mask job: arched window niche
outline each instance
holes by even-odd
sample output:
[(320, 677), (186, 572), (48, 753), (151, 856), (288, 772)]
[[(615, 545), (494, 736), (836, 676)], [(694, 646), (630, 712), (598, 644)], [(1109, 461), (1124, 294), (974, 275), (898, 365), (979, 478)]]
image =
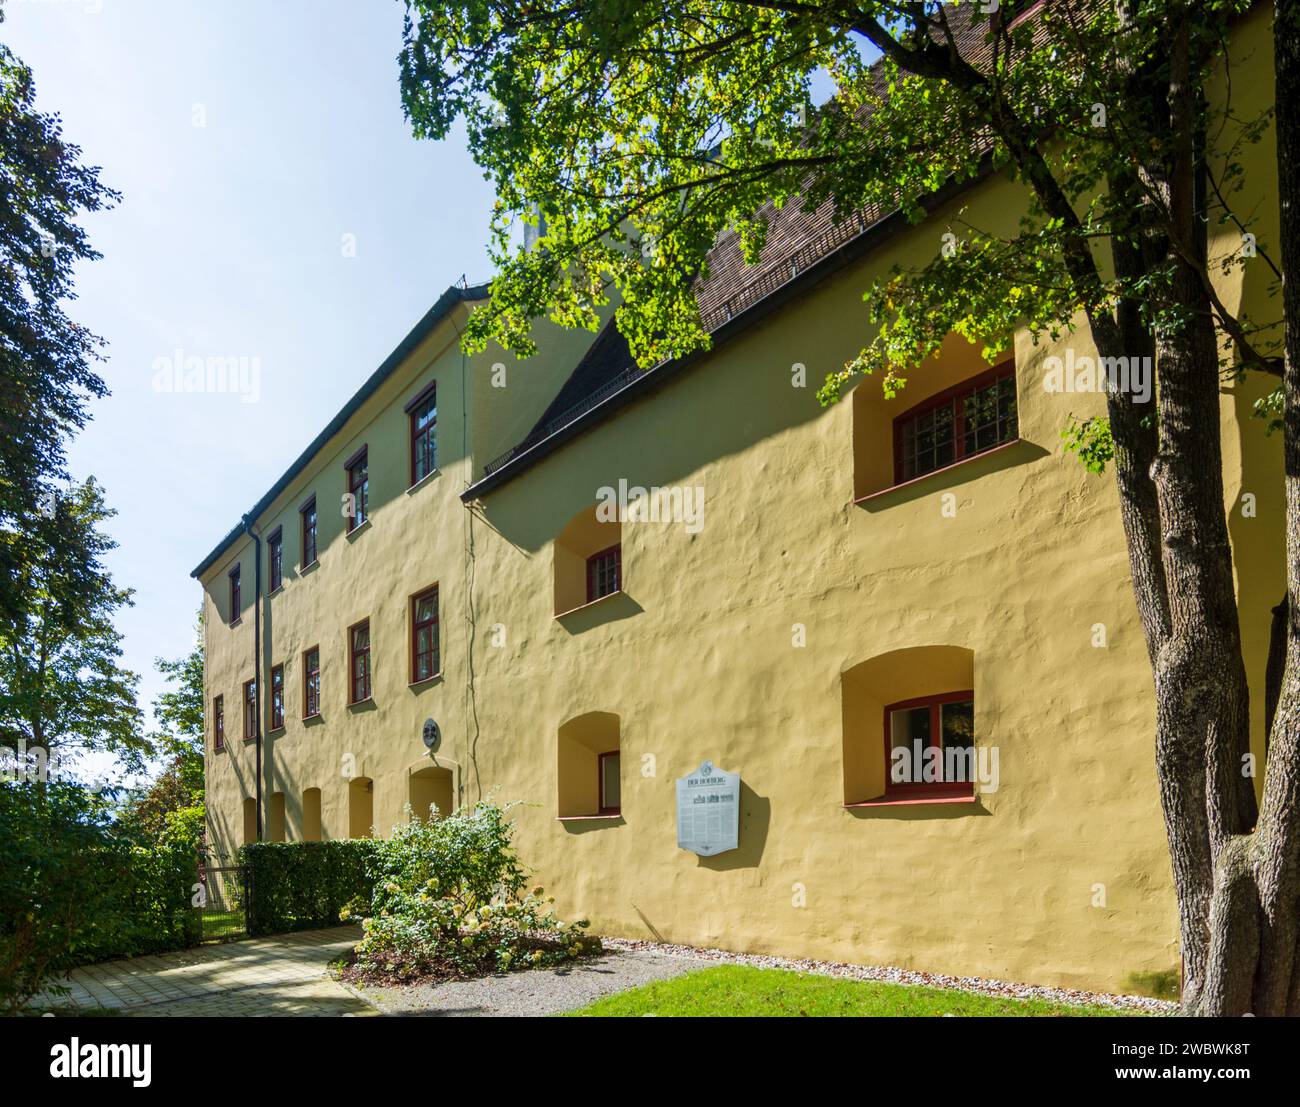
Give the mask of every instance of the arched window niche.
[(458, 786), (456, 764), (444, 760), (435, 763), (426, 757), (408, 768), (408, 803), (411, 809), (411, 820), (429, 821), (432, 816), (432, 808), (436, 808), (438, 818), (444, 818), (453, 813), (457, 806), (456, 797)]
[(621, 524), (618, 520), (603, 520), (594, 506), (579, 513), (564, 527), (554, 541), (554, 614), (558, 617), (582, 608), (623, 591)]
[(349, 838), (365, 838), (374, 836), (374, 790), (373, 781), (367, 777), (356, 777), (349, 780), (348, 788)]
[(599, 819), (613, 821), (620, 820), (622, 813), (621, 790), (620, 719), (617, 714), (595, 711), (574, 717), (559, 727), (557, 738), (557, 813), (561, 820)]
[[(862, 661), (841, 673), (843, 797), (845, 807), (892, 803), (972, 800), (979, 788), (973, 771), (978, 765), (979, 733), (974, 710), (974, 651), (960, 646), (930, 645), (893, 650)], [(902, 780), (893, 769), (898, 758), (891, 759), (892, 747), (904, 747), (907, 753)]]

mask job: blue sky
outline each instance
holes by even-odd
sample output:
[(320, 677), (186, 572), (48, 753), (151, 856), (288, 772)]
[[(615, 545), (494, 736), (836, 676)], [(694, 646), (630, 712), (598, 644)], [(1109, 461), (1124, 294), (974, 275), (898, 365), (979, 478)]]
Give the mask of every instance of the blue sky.
[[(152, 659), (186, 652), (201, 592), (188, 573), (292, 461), (446, 287), (465, 274), (472, 283), (489, 276), (486, 248), (491, 192), (457, 135), (442, 144), (412, 139), (401, 112), (396, 67), (403, 8), (393, 0), (7, 0), (0, 36), (34, 71), (41, 110), (61, 112), (66, 135), (124, 196), (118, 208), (85, 221), (103, 260), (81, 267), (73, 316), (109, 341), (102, 372), (113, 395), (93, 405), (93, 421), (69, 450), (74, 476), (95, 475), (119, 514), (109, 529), (120, 544), (109, 565), (117, 582), (135, 590), (135, 605), (117, 621), (125, 637), (125, 664), (141, 675), (141, 702), (148, 705), (162, 686)], [(165, 394), (153, 389), (156, 365), (184, 355), (258, 358), (260, 394), (253, 404), (234, 394)], [(355, 237), (355, 257), (344, 254), (348, 235)]]

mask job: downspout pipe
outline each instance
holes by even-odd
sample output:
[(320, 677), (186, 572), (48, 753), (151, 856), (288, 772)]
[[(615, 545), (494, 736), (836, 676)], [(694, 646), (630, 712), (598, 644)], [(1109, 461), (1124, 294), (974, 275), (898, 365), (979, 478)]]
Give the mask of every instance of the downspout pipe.
[(260, 843), (263, 839), (263, 741), (262, 704), (261, 635), (262, 559), (260, 535), (254, 529), (251, 515), (245, 515), (242, 520), (244, 533), (253, 539), (255, 552), (254, 583), (254, 658), (256, 801), (256, 840)]

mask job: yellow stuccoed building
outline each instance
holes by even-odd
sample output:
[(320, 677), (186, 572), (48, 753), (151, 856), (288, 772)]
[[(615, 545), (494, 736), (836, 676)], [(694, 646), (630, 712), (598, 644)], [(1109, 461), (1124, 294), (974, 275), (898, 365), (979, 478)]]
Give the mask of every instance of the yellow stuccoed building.
[[(225, 855), (258, 836), (259, 764), (262, 837), (285, 841), (384, 834), (412, 809), (515, 800), (518, 848), (567, 917), (589, 917), (597, 933), (1110, 990), (1179, 965), (1175, 904), (1154, 773), (1152, 682), (1131, 591), (1113, 476), (1094, 477), (1060, 447), (1063, 426), (1104, 409), (1098, 393), (1049, 391), (1054, 372), (1094, 355), (1085, 327), (1050, 344), (1015, 335), (994, 367), (957, 337), (891, 401), (868, 379), (828, 410), (814, 393), (869, 337), (860, 293), (893, 265), (922, 263), (957, 220), (1010, 233), (1025, 203), (1017, 185), (991, 176), (946, 199), (917, 227), (892, 216), (833, 228), (825, 212), (781, 211), (760, 266), (743, 267), (734, 240), (720, 239), (698, 299), (715, 341), (709, 354), (636, 372), (615, 330), (592, 336), (538, 324), (539, 356), (519, 363), (497, 351), (465, 356), (458, 336), (488, 288), (450, 288), (287, 472), (194, 571), (204, 587), (209, 847)], [(1269, 610), (1282, 594), (1280, 445), (1250, 413), (1265, 384), (1250, 380), (1223, 388), (1225, 481), (1259, 754)], [(702, 857), (677, 845), (676, 782), (706, 761), (741, 776), (737, 849)], [(1272, 103), (1267, 11), (1244, 20), (1232, 48), (1241, 113)], [(972, 749), (976, 780), (894, 780), (890, 749)], [(1252, 148), (1245, 200), (1260, 241), (1277, 241), (1273, 145)], [(1250, 269), (1222, 280), (1225, 301), (1268, 317), (1268, 273)], [(604, 509), (622, 491), (659, 489), (654, 521)], [(437, 751), (425, 749), (426, 720), (439, 728)]]

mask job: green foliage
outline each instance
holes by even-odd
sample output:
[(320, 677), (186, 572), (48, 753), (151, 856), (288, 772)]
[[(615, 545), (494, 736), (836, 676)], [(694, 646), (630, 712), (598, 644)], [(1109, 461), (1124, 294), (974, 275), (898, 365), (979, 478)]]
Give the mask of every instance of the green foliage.
[[(1192, 82), (1207, 89), (1245, 0), (1207, 0), (1190, 13), (1174, 0), (1130, 4), (1044, 5), (1026, 21), (993, 23), (977, 3), (808, 0), (790, 4), (749, 4), (694, 0), (534, 0), (408, 0), (399, 74), (404, 108), (417, 136), (443, 138), (460, 118), (473, 155), (495, 188), (492, 300), (472, 316), (464, 341), (470, 350), (495, 340), (522, 356), (533, 352), (529, 324), (539, 316), (594, 329), (602, 306), (617, 299), (617, 323), (642, 366), (709, 346), (692, 289), (720, 235), (735, 231), (750, 262), (759, 257), (772, 211), (792, 202), (813, 210), (828, 202), (836, 219), (900, 212), (915, 224), (935, 209), (934, 194), (984, 173), (1003, 173), (1019, 183), (1026, 214), (1009, 228), (976, 227), (964, 208), (933, 224), (933, 255), (912, 268), (896, 270), (864, 290), (861, 352), (830, 373), (819, 397), (833, 403), (856, 374), (876, 373), (888, 396), (954, 331), (981, 345), (991, 360), (1017, 331), (1057, 338), (1079, 323), (1129, 308), (1125, 341), (1181, 332), (1193, 315), (1171, 289), (1172, 255), (1161, 243), (1193, 237), (1153, 186), (1186, 151), (1187, 134), (1169, 126), (1172, 34), (1186, 32)], [(1242, 151), (1264, 135), (1272, 109), (1247, 118), (1232, 104), (1206, 96), (1195, 124), (1208, 136), (1209, 196), (1205, 216), (1221, 225), (1245, 226), (1232, 206), (1243, 186)], [(1275, 363), (1281, 331), (1215, 304), (1216, 321), (1231, 337), (1222, 359), (1255, 369)], [(1245, 253), (1225, 234), (1203, 268), (1230, 272), (1245, 264)], [(814, 111), (809, 103), (813, 79), (829, 74), (836, 95)], [(517, 246), (518, 224), (545, 222), (535, 250)], [(1098, 465), (1107, 447), (1094, 427), (1079, 457)]]
[(1073, 418), (1070, 423), (1061, 433), (1066, 451), (1077, 454), (1085, 469), (1094, 474), (1101, 474), (1114, 457), (1114, 443), (1109, 422), (1099, 417), (1091, 417), (1082, 421)]
[(198, 819), (198, 840), (202, 839), (202, 817), (204, 798), (204, 749), (203, 622), (201, 611), (196, 626), (195, 644), (188, 654), (176, 660), (157, 659), (156, 666), (168, 679), (170, 687), (158, 696), (153, 709), (157, 730), (149, 736), (153, 749), (169, 757), (168, 763), (149, 787), (130, 797), (121, 816), (122, 823), (136, 832), (147, 834), (165, 833), (173, 818)]
[(59, 116), (38, 111), (32, 72), (0, 42), (0, 169), (4, 215), (0, 222), (0, 476), (0, 642), (6, 625), (19, 622), (33, 601), (23, 590), (24, 566), (32, 560), (30, 528), (40, 516), (43, 501), (66, 475), (65, 439), (86, 424), (88, 400), (107, 394), (105, 383), (92, 369), (102, 341), (66, 316), (65, 307), (75, 297), (74, 278), (80, 263), (98, 258), (81, 224), (83, 214), (113, 206), (118, 194), (100, 184), (98, 168), (81, 165), (81, 149), (65, 138)]
[(381, 844), (368, 838), (327, 841), (281, 843), (262, 842), (245, 845), (237, 853), (238, 862), (248, 864), (252, 898), (248, 906), (249, 934), (261, 935), (338, 925), (343, 907), (360, 897), (369, 900), (373, 877), (369, 870)]
[(93, 477), (54, 500), (50, 511), (31, 520), (13, 548), (21, 553), (13, 565), (15, 585), (23, 598), (16, 618), (0, 624), (0, 739), (15, 746), (19, 740), (61, 755), (92, 748), (117, 752), (128, 769), (139, 771), (152, 747), (141, 730), (142, 714), (136, 702), (137, 677), (120, 666), (122, 636), (114, 625), (115, 616), (130, 603), (130, 592), (114, 586), (103, 560), (116, 545), (102, 526), (114, 513), (107, 507)]
[(1266, 433), (1271, 435), (1283, 429), (1284, 395), (1284, 389), (1279, 385), (1264, 396), (1257, 399), (1253, 406), (1253, 416), (1267, 421), (1267, 428)]
[(166, 835), (143, 842), (117, 832), (110, 821), (112, 797), (62, 779), (43, 782), (0, 781), (0, 839), (4, 844), (4, 863), (0, 867), (0, 1011), (13, 1014), (65, 970), (89, 962), (183, 947), (199, 941), (198, 919), (190, 904), (196, 877), (197, 838), (193, 819), (177, 819)]
[(196, 620), (193, 646), (187, 654), (177, 659), (156, 658), (156, 667), (168, 680), (169, 688), (158, 696), (154, 704), (154, 718), (164, 737), (159, 744), (170, 752), (196, 755), (201, 769), (205, 728), (204, 665), (204, 623), (201, 609)]
[(581, 955), (590, 947), (585, 920), (570, 924), (558, 919), (540, 887), (526, 892), (527, 877), (513, 844), (507, 808), (482, 803), (472, 811), (460, 811), (443, 818), (416, 820), (395, 829), (391, 838), (378, 842), (372, 865), (374, 884), (361, 942), (356, 947), (357, 968), (364, 973), (400, 980), (432, 975), (461, 976), (563, 963)]

